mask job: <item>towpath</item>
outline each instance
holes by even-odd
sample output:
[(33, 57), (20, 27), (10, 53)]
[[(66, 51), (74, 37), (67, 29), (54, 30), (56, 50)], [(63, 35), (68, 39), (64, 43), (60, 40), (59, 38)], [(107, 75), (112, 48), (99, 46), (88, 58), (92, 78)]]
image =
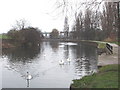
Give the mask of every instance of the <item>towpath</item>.
[(111, 55), (106, 55), (104, 52), (103, 54), (98, 56), (98, 66), (103, 66), (111, 64), (118, 64), (119, 63), (120, 64), (118, 61), (120, 58), (119, 56), (118, 58), (120, 51), (119, 53), (120, 47), (120, 46), (119, 46), (115, 44), (109, 43), (113, 48), (113, 54)]

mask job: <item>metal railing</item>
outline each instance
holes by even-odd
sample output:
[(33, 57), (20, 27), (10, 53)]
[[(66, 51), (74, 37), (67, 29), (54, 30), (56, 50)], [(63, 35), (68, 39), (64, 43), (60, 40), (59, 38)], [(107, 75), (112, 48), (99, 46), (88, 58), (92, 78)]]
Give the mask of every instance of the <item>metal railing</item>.
[(110, 44), (106, 43), (106, 50), (107, 54), (113, 54), (113, 48)]

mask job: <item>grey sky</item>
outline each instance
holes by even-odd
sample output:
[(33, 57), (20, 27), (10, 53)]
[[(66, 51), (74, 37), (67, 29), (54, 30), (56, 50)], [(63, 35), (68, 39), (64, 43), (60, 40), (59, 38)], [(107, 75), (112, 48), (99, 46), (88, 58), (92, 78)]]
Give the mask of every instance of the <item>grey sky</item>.
[(37, 27), (43, 31), (50, 31), (54, 28), (56, 28), (60, 30), (64, 29), (63, 28), (63, 22), (64, 24), (63, 18), (53, 18), (52, 13), (51, 13), (55, 8), (54, 9), (55, 0), (0, 0), (0, 14), (1, 12), (0, 19), (0, 33), (5, 33), (12, 28), (13, 25), (15, 24), (16, 20), (23, 19), (23, 18), (29, 22), (31, 26), (36, 27)]
[[(59, 11), (55, 12), (53, 12), (55, 9), (55, 2), (57, 1), (61, 1), (59, 0), (0, 0), (0, 33), (5, 33), (11, 29), (14, 24), (15, 24), (16, 20), (24, 19), (28, 21), (29, 22), (31, 26), (36, 27), (37, 27), (43, 31), (48, 31), (48, 32), (52, 31), (53, 28), (55, 28), (59, 30), (60, 31), (64, 30), (63, 29), (64, 21), (64, 15), (58, 15), (60, 14)], [(78, 1), (80, 2), (81, 1), (81, 2), (85, 1), (89, 1), (90, 0), (71, 0), (68, 2), (70, 2), (76, 6), (74, 3)], [(102, 0), (97, 0), (100, 1)], [(73, 13), (75, 12), (70, 12)], [(72, 17), (73, 19), (73, 16)]]

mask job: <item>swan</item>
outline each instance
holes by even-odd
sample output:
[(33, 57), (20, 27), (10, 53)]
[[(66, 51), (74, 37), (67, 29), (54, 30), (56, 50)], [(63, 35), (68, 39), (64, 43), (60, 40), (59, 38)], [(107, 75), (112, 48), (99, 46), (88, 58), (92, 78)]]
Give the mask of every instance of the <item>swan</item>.
[(64, 60), (60, 60), (59, 63), (60, 65), (64, 65)]
[(46, 57), (46, 54), (42, 55), (45, 57)]
[(26, 78), (27, 80), (31, 80), (33, 78), (32, 75), (28, 74), (30, 73), (28, 71), (27, 74)]
[(82, 59), (79, 58), (75, 59), (77, 62), (82, 61), (80, 60)]
[(98, 71), (94, 69), (94, 70), (91, 71), (91, 74), (97, 73)]
[(72, 60), (69, 58), (66, 60), (69, 62)]
[(82, 62), (83, 61), (87, 60), (87, 58), (85, 57), (81, 57)]
[(81, 67), (86, 67), (86, 65), (82, 64)]

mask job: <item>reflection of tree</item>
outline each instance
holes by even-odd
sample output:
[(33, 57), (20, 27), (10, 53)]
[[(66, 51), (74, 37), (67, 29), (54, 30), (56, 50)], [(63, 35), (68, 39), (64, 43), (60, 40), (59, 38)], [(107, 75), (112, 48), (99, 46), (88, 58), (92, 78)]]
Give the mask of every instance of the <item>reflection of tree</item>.
[(69, 58), (69, 46), (67, 45), (65, 45), (64, 50), (65, 50), (64, 55), (65, 55), (65, 59)]
[(88, 42), (88, 44), (82, 43), (78, 43), (78, 46), (72, 46), (73, 51), (77, 51), (74, 53), (78, 56), (75, 56), (78, 58), (86, 56), (88, 58), (96, 57), (96, 51), (97, 53), (96, 49), (97, 51), (96, 46), (92, 45), (91, 46)]
[(22, 78), (25, 79), (27, 78), (25, 76), (27, 72), (30, 72), (33, 77), (35, 78), (39, 76), (39, 73), (37, 71), (38, 67), (37, 69), (34, 65), (33, 67), (33, 62), (34, 64), (36, 59), (37, 60), (36, 58), (37, 56), (40, 52), (40, 45), (39, 47), (27, 48), (17, 48), (4, 50), (2, 51), (3, 59), (7, 61), (7, 65), (4, 66), (3, 64), (3, 66), (9, 70), (11, 70), (19, 73)]
[[(85, 61), (80, 61), (80, 59), (75, 61), (75, 65), (76, 73), (80, 74), (81, 76), (82, 73), (87, 74), (89, 74), (89, 71), (96, 69), (97, 69), (97, 58), (98, 60), (97, 54), (97, 50), (95, 46), (83, 43), (79, 43), (78, 46), (72, 46), (72, 48), (73, 50), (71, 51), (77, 51), (73, 53), (78, 56), (75, 57), (78, 58), (85, 57), (89, 60)], [(84, 71), (83, 69), (84, 67)], [(85, 66), (82, 66), (83, 65)]]
[(20, 62), (18, 61), (23, 62), (25, 62), (23, 63), (27, 62), (27, 61), (32, 59), (36, 57), (40, 52), (40, 47), (34, 47), (30, 48), (17, 48), (4, 50), (3, 48), (2, 54), (3, 56), (7, 56), (8, 57), (10, 61), (15, 62)]
[(50, 43), (51, 48), (52, 46), (53, 51), (57, 52), (56, 51), (58, 50), (59, 42), (55, 42), (57, 41), (53, 42), (55, 41), (51, 42)]

